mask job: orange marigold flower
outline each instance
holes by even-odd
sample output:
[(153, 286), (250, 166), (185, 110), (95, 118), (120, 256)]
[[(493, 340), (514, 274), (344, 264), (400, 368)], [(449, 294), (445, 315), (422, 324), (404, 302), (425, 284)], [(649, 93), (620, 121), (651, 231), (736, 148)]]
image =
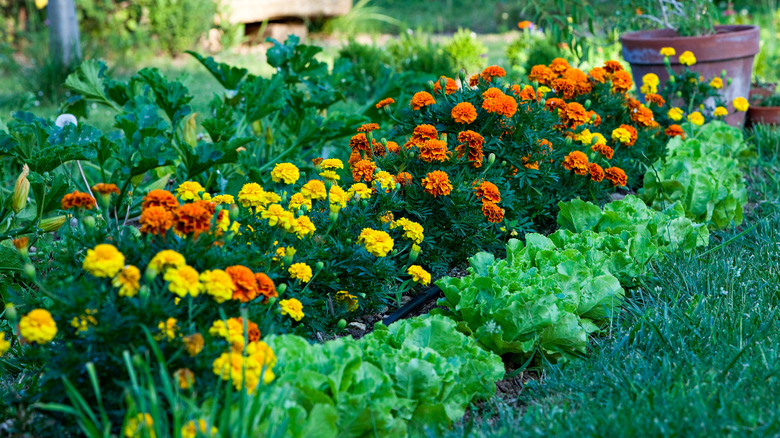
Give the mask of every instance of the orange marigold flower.
[(462, 158), (466, 151), (466, 146), (468, 146), (468, 159), (473, 167), (477, 168), (482, 166), (482, 163), (484, 159), (483, 149), (484, 139), (480, 134), (470, 130), (462, 131), (458, 136), (458, 141), (462, 143), (454, 149), (458, 154), (458, 158)]
[(233, 299), (243, 302), (247, 302), (256, 298), (260, 293), (258, 288), (257, 279), (252, 271), (247, 267), (240, 265), (226, 267), (225, 271), (231, 278), (237, 289), (233, 293)]
[(633, 146), (636, 142), (638, 135), (637, 131), (633, 126), (624, 124), (621, 124), (619, 128), (620, 128), (624, 129), (630, 133), (630, 141), (627, 143), (625, 143), (625, 146)]
[(491, 182), (487, 181), (479, 180), (473, 183), (474, 190), (476, 195), (478, 199), (484, 199), (498, 204), (501, 200), (500, 192), (497, 186)]
[(559, 118), (563, 124), (572, 128), (575, 128), (581, 125), (589, 122), (587, 112), (583, 106), (576, 102), (571, 102), (566, 104), (565, 109), (559, 111)]
[(107, 195), (113, 193), (119, 195), (120, 191), (118, 187), (114, 184), (99, 183), (92, 187), (93, 191), (103, 195)]
[(376, 164), (372, 160), (363, 159), (356, 162), (352, 168), (353, 182), (360, 182), (361, 180), (366, 182), (370, 182), (374, 179), (374, 174), (377, 168)]
[(557, 98), (551, 98), (546, 100), (545, 105), (545, 110), (555, 113), (559, 109), (563, 109), (566, 107), (566, 103), (564, 100)]
[(567, 70), (571, 68), (567, 60), (563, 58), (555, 58), (548, 67), (557, 75), (563, 75)]
[(386, 144), (386, 148), (388, 152), (393, 153), (397, 153), (401, 150), (399, 146), (396, 142), (392, 141), (387, 141)]
[(605, 178), (609, 180), (614, 186), (625, 186), (627, 183), (627, 177), (625, 173), (622, 169), (615, 167), (610, 167), (604, 170), (605, 174)]
[(491, 82), (492, 78), (497, 77), (506, 77), (506, 71), (499, 66), (495, 65), (494, 66), (490, 66), (486, 68), (482, 71), (481, 76), (486, 82)]
[(441, 87), (440, 82), (443, 77), (446, 81), (445, 90), (445, 94), (448, 95), (452, 94), (458, 91), (458, 87), (457, 83), (454, 79), (443, 76), (441, 76), (439, 80), (435, 82), (434, 87), (434, 93), (441, 93)]
[(612, 159), (614, 151), (612, 148), (607, 145), (603, 143), (595, 143), (590, 149), (594, 151), (600, 153), (608, 160)]
[(556, 78), (556, 74), (551, 69), (544, 65), (537, 65), (533, 66), (527, 78), (531, 81), (535, 81), (542, 85), (550, 85), (551, 81)]
[(665, 134), (670, 137), (679, 136), (683, 139), (685, 138), (685, 134), (684, 131), (680, 125), (676, 124), (672, 124), (664, 130)]
[(387, 152), (387, 150), (383, 144), (382, 143), (372, 139), (372, 146), (373, 154), (376, 156), (380, 158), (385, 156)]
[(432, 139), (438, 139), (438, 133), (434, 126), (427, 124), (416, 126), (409, 141), (404, 145), (408, 149), (415, 146), (420, 147), (426, 141)]
[(420, 152), (419, 156), (420, 160), (430, 163), (430, 162), (437, 161), (442, 162), (448, 159), (451, 154), (448, 150), (446, 141), (433, 139), (425, 142), (422, 147), (418, 148)]
[(503, 95), (503, 96), (499, 98), (500, 108), (499, 113), (506, 117), (510, 117), (514, 116), (517, 110), (517, 101), (512, 97), (507, 95)]
[(553, 146), (551, 142), (546, 139), (542, 139), (538, 141), (538, 144), (541, 150), (541, 153), (545, 155), (552, 152), (553, 150)]
[(601, 116), (594, 111), (593, 110), (589, 110), (586, 114), (588, 119), (590, 122), (594, 127), (598, 127), (602, 122), (602, 120)]
[(502, 221), (504, 217), (504, 210), (494, 203), (488, 200), (483, 200), (482, 207), (482, 212), (489, 222), (494, 223), (498, 223)]
[(88, 210), (96, 207), (95, 200), (87, 193), (80, 192), (75, 190), (74, 192), (67, 194), (63, 197), (61, 201), (61, 205), (63, 209), (82, 208)]
[(179, 207), (179, 202), (173, 194), (166, 190), (158, 190), (151, 190), (143, 199), (142, 204), (142, 209), (146, 209), (153, 206), (159, 206), (164, 208), (170, 212), (172, 212)]
[(352, 151), (348, 160), (348, 164), (351, 168), (354, 164), (362, 159), (362, 157), (359, 151)]
[(213, 215), (215, 213), (216, 209), (216, 205), (214, 202), (203, 200), (199, 200), (201, 201), (196, 201), (192, 203), (196, 205), (197, 205), (208, 211), (209, 213)]
[[(264, 296), (263, 303), (267, 302), (269, 298), (273, 298), (278, 297), (278, 293), (272, 280), (266, 274), (262, 273), (256, 273), (255, 276), (259, 293)], [(258, 332), (258, 339), (259, 341), (259, 330)], [(252, 341), (251, 337), (249, 341)]]
[(553, 81), (552, 88), (558, 93), (566, 100), (573, 98), (575, 95), (576, 87), (576, 83), (570, 79), (560, 78)]
[(633, 111), (641, 107), (642, 103), (638, 100), (630, 97), (628, 97), (626, 103), (629, 110)]
[(471, 76), (469, 80), (469, 84), (471, 87), (475, 87), (478, 86), (480, 76), (479, 74), (475, 74)]
[(376, 123), (367, 123), (369, 124), (364, 124), (360, 126), (357, 130), (357, 132), (369, 132), (377, 130), (381, 129), (380, 128), (380, 126)]
[(654, 93), (649, 93), (651, 94), (646, 94), (645, 97), (646, 102), (655, 104), (659, 107), (663, 107), (666, 103), (662, 96), (659, 95)]
[(465, 124), (469, 124), (476, 120), (477, 116), (476, 108), (472, 104), (468, 102), (463, 102), (456, 105), (452, 110), (451, 114), (454, 121), (458, 123)]
[(600, 83), (605, 83), (607, 78), (607, 72), (604, 68), (600, 67), (596, 67), (591, 69), (589, 73), (589, 77), (595, 82)]
[(659, 125), (654, 119), (654, 115), (652, 111), (646, 107), (642, 105), (636, 111), (631, 114), (631, 119), (638, 124), (645, 127), (655, 127)]
[(536, 93), (533, 87), (529, 85), (525, 85), (520, 91), (518, 85), (518, 92), (513, 87), (513, 93), (518, 96), (521, 102), (525, 102), (538, 99)]
[(376, 104), (376, 108), (379, 109), (380, 109), (391, 104), (395, 103), (395, 100), (392, 98), (386, 98), (381, 100)]
[(563, 165), (566, 170), (570, 170), (579, 175), (587, 175), (589, 171), (588, 166), (588, 159), (587, 155), (580, 151), (573, 151), (565, 157)]
[(528, 169), (539, 170), (539, 165), (538, 161), (536, 161), (530, 162), (530, 158), (531, 157), (525, 156), (521, 158), (521, 162), (522, 162), (524, 167)]
[(588, 75), (581, 70), (576, 68), (567, 69), (563, 75), (564, 78), (572, 81), (576, 83), (581, 82), (589, 82)]
[(529, 28), (533, 26), (533, 24), (532, 22), (527, 20), (523, 20), (523, 21), (518, 22), (518, 28), (522, 30), (523, 29)]
[(143, 209), (140, 218), (140, 232), (145, 234), (164, 235), (173, 225), (173, 214), (162, 206), (151, 206), (151, 207)]
[(613, 60), (609, 60), (604, 63), (604, 68), (608, 74), (613, 74), (620, 71), (624, 71), (624, 69), (621, 63), (617, 61)]
[(604, 178), (604, 172), (603, 168), (599, 165), (595, 163), (590, 163), (588, 166), (591, 179), (595, 182), (601, 182)]
[(413, 181), (412, 175), (410, 173), (406, 172), (401, 172), (394, 177), (395, 181), (403, 187), (411, 185)]
[(187, 235), (191, 233), (196, 237), (201, 233), (209, 230), (212, 217), (212, 213), (203, 206), (195, 203), (185, 204), (181, 206), (173, 212), (173, 226), (176, 231), (183, 235)]
[(428, 173), (425, 178), (422, 179), (422, 183), (424, 188), (427, 193), (437, 197), (441, 195), (445, 196), (450, 194), (453, 187), (449, 180), (449, 176), (443, 171), (436, 170)]
[(350, 138), (349, 145), (353, 152), (357, 151), (361, 151), (370, 157), (372, 153), (372, 151), (367, 138), (364, 133), (359, 133)]
[(633, 84), (631, 74), (624, 70), (616, 71), (612, 76), (612, 86), (611, 91), (617, 93), (624, 93), (628, 91), (632, 88)]
[(413, 110), (418, 110), (426, 106), (436, 104), (436, 103), (433, 97), (430, 93), (423, 91), (414, 94), (411, 103)]

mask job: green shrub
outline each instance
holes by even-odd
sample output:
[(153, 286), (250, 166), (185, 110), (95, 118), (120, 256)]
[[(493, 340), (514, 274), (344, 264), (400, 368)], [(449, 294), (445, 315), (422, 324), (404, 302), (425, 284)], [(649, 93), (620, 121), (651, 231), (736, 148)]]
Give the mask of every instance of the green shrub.
[(454, 65), (457, 70), (464, 69), (468, 72), (473, 72), (481, 71), (487, 64), (485, 57), (487, 53), (487, 48), (477, 39), (476, 34), (467, 29), (459, 29), (444, 46), (444, 51), (452, 58)]

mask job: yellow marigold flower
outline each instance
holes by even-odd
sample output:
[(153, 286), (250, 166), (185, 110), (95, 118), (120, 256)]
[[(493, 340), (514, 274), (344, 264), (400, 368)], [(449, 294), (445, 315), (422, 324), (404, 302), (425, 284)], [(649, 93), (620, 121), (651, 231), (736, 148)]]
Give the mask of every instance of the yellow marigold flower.
[(293, 230), (296, 234), (299, 239), (312, 234), (316, 231), (316, 227), (308, 216), (299, 216), (295, 221), (293, 225)]
[(576, 140), (586, 145), (591, 145), (593, 134), (588, 130), (590, 129), (584, 129), (583, 131), (575, 136), (575, 140)]
[(209, 429), (205, 419), (201, 419), (197, 421), (197, 425), (195, 421), (189, 421), (186, 425), (182, 427), (181, 432), (181, 438), (211, 437), (217, 436), (219, 432), (217, 428), (213, 426)]
[(171, 317), (166, 320), (158, 322), (158, 328), (162, 334), (159, 336), (159, 340), (167, 338), (168, 342), (176, 338), (178, 334), (178, 323), (177, 319)]
[(375, 174), (374, 181), (380, 185), (380, 186), (386, 193), (395, 188), (396, 181), (393, 176), (389, 172), (385, 171), (380, 171)]
[(431, 280), (431, 274), (424, 270), (421, 266), (417, 265), (413, 265), (408, 268), (407, 273), (412, 276), (413, 281), (426, 286), (430, 284)]
[(225, 321), (220, 320), (214, 321), (209, 331), (209, 335), (221, 337), (230, 343), (234, 351), (242, 351), (244, 347), (245, 341), (243, 322), (242, 318), (230, 318)]
[(190, 266), (186, 265), (178, 268), (173, 268), (166, 270), (164, 277), (165, 281), (169, 282), (168, 290), (181, 298), (182, 298), (189, 294), (194, 297), (198, 296), (201, 288), (198, 272)]
[(729, 114), (726, 108), (722, 106), (719, 106), (715, 108), (714, 113), (713, 113), (715, 117), (723, 117)]
[(336, 297), (336, 301), (343, 304), (347, 306), (347, 311), (354, 311), (359, 307), (359, 303), (357, 297), (344, 290), (337, 292)]
[(416, 222), (410, 220), (406, 218), (400, 218), (393, 223), (389, 228), (394, 229), (400, 226), (404, 230), (403, 237), (417, 244), (423, 243), (424, 235), (424, 230), (423, 226)]
[(78, 317), (74, 317), (70, 322), (71, 326), (77, 329), (77, 332), (86, 332), (89, 328), (90, 324), (91, 326), (97, 325), (97, 321), (93, 315), (98, 314), (96, 309), (86, 309), (85, 314)]
[(358, 238), (358, 244), (363, 243), (365, 246), (368, 252), (378, 257), (385, 257), (393, 249), (394, 241), (387, 232), (364, 228)]
[(593, 133), (592, 137), (591, 138), (591, 145), (596, 144), (606, 144), (606, 138), (600, 133)]
[(537, 94), (545, 95), (545, 94), (550, 92), (551, 90), (549, 87), (542, 85), (536, 89)]
[(383, 223), (392, 223), (394, 220), (394, 216), (392, 212), (388, 211), (380, 217), (380, 221)]
[[(231, 381), (236, 389), (239, 390), (243, 388), (244, 366), (244, 356), (239, 352), (232, 351), (230, 352), (224, 353), (213, 362), (213, 372), (223, 380)], [(254, 389), (250, 387), (249, 390), (251, 391)]]
[(203, 336), (199, 333), (194, 333), (194, 334), (187, 336), (182, 339), (185, 349), (190, 356), (193, 357), (200, 353), (204, 347), (205, 343)]
[(660, 81), (657, 75), (653, 73), (648, 73), (643, 76), (642, 79), (643, 84), (646, 84), (654, 86), (658, 86), (660, 83)]
[(297, 210), (301, 208), (304, 204), (309, 212), (312, 207), (312, 203), (310, 199), (306, 198), (302, 193), (296, 193), (291, 196), (289, 203), (289, 208), (292, 210)]
[(667, 113), (667, 116), (674, 121), (678, 121), (682, 120), (684, 113), (682, 109), (675, 107), (671, 107)]
[(611, 136), (613, 140), (618, 141), (624, 144), (631, 143), (631, 133), (627, 130), (623, 128), (617, 128), (612, 131)]
[(643, 94), (652, 94), (657, 93), (657, 86), (655, 85), (647, 84), (643, 84), (640, 88), (640, 92)]
[(333, 181), (337, 181), (341, 179), (340, 177), (335, 171), (331, 170), (325, 170), (317, 174), (327, 180)]
[(320, 164), (321, 168), (326, 169), (343, 169), (344, 167), (342, 160), (338, 159), (330, 158), (328, 159), (324, 159)]
[(301, 192), (306, 198), (314, 200), (323, 200), (327, 198), (327, 192), (324, 183), (320, 180), (311, 180), (302, 186)]
[(140, 413), (135, 417), (127, 419), (123, 430), (125, 438), (134, 438), (141, 437), (156, 438), (156, 436), (153, 427), (153, 419), (149, 413)]
[(696, 63), (696, 59), (694, 55), (691, 51), (684, 51), (679, 57), (679, 62), (684, 65), (691, 66), (689, 65), (693, 65)]
[(292, 279), (297, 279), (304, 283), (309, 282), (313, 275), (311, 267), (304, 263), (295, 263), (288, 268), (288, 271)]
[(338, 185), (335, 184), (330, 187), (328, 198), (332, 210), (333, 209), (339, 210), (337, 209), (345, 208), (349, 199), (349, 194), (345, 191)]
[(749, 108), (749, 104), (747, 100), (743, 97), (738, 97), (733, 100), (732, 104), (736, 110), (742, 112), (746, 112)]
[(716, 89), (722, 89), (723, 85), (723, 81), (720, 77), (716, 77), (712, 79), (712, 80), (709, 84), (710, 87)]
[(95, 277), (114, 277), (125, 265), (125, 258), (123, 254), (117, 250), (117, 248), (109, 244), (99, 244), (93, 249), (89, 249), (83, 263), (83, 268)]
[(186, 368), (180, 368), (173, 373), (174, 378), (177, 382), (179, 389), (184, 390), (190, 389), (194, 386), (195, 382), (195, 375), (190, 369)]
[(284, 209), (285, 208), (278, 204), (274, 204), (269, 206), (267, 210), (261, 212), (261, 217), (268, 220), (269, 226), (277, 226), (285, 230), (289, 231), (294, 228), (295, 218), (293, 213)]
[(112, 283), (113, 286), (119, 288), (118, 295), (121, 296), (131, 297), (135, 296), (140, 288), (139, 279), (140, 281), (140, 272), (138, 268), (132, 265), (127, 265), (113, 278)]
[(275, 165), (271, 173), (272, 179), (275, 182), (283, 182), (286, 184), (292, 184), (296, 183), (300, 176), (300, 172), (298, 168), (294, 165), (290, 163), (280, 163)]
[(224, 271), (219, 269), (213, 270), (206, 270), (199, 275), (200, 284), (200, 290), (210, 295), (219, 303), (232, 299), (233, 293), (236, 289), (236, 287), (232, 280), (232, 277)]
[(215, 203), (216, 204), (234, 204), (235, 200), (233, 196), (229, 194), (221, 194), (215, 196), (211, 198), (211, 202)]
[(197, 201), (202, 200), (200, 193), (205, 192), (205, 188), (201, 186), (198, 182), (194, 181), (185, 181), (180, 185), (176, 188), (175, 193), (182, 201)]
[(5, 332), (0, 332), (0, 356), (4, 355), (10, 348), (10, 343), (9, 341), (5, 339)]
[(287, 315), (299, 322), (305, 315), (304, 315), (302, 303), (298, 300), (294, 298), (290, 299), (284, 300), (279, 301), (280, 310), (282, 315)]
[(155, 255), (150, 261), (147, 268), (157, 273), (164, 272), (170, 268), (179, 268), (186, 265), (185, 258), (178, 252), (171, 250), (162, 250)]
[(243, 207), (253, 207), (264, 206), (265, 195), (266, 193), (260, 185), (256, 183), (248, 183), (243, 185), (242, 189), (238, 192), (238, 200)]
[(34, 309), (26, 315), (22, 317), (19, 323), (19, 332), (21, 336), (26, 342), (31, 343), (45, 344), (51, 341), (55, 336), (57, 332), (57, 326), (50, 313), (44, 309)]
[(699, 126), (703, 125), (705, 121), (704, 117), (699, 111), (692, 113), (688, 116), (688, 121), (693, 124)]
[(366, 184), (362, 183), (354, 183), (350, 188), (347, 193), (352, 197), (356, 196), (362, 199), (368, 199), (372, 196), (372, 191)]
[(674, 48), (670, 47), (665, 47), (660, 50), (660, 55), (667, 57), (676, 55), (676, 52)]

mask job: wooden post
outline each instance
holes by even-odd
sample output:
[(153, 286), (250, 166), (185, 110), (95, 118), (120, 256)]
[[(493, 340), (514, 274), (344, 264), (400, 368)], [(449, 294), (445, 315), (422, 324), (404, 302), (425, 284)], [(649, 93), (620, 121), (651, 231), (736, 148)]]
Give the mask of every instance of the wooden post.
[(49, 0), (48, 5), (48, 16), (50, 24), (50, 44), (51, 56), (57, 57), (61, 62), (63, 66), (70, 67), (80, 61), (81, 57), (80, 37), (75, 4), (75, 0)]

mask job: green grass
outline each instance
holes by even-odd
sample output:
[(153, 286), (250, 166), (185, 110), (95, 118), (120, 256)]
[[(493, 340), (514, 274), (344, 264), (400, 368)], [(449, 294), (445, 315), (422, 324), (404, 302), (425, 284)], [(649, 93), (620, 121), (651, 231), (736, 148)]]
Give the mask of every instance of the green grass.
[(780, 434), (780, 422), (776, 414), (776, 395), (780, 389), (780, 326), (778, 322), (780, 311), (780, 215), (777, 210), (779, 187), (777, 177), (780, 143), (779, 131), (760, 128), (753, 133), (758, 155), (749, 172), (753, 208), (748, 222), (738, 229), (715, 233), (711, 246), (695, 255), (672, 254), (655, 264), (653, 276), (644, 287), (634, 291), (623, 312), (592, 345), (593, 351), (588, 360), (547, 368), (542, 379), (529, 382), (517, 399), (493, 399), (473, 422), (459, 425), (449, 436), (470, 436), (489, 437), (512, 436), (773, 436)]

